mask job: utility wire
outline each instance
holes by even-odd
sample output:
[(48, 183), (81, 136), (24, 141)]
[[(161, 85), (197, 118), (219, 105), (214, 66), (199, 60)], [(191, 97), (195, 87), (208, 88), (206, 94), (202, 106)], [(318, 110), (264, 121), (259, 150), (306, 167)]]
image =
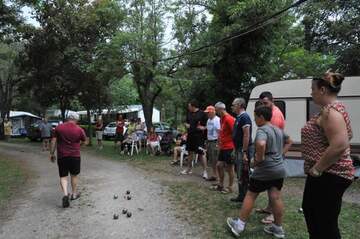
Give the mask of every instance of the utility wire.
[(272, 23), (277, 19), (274, 19), (278, 17), (281, 15), (285, 12), (291, 9), (299, 6), (309, 0), (300, 0), (279, 11), (264, 19), (249, 26), (230, 36), (226, 37), (225, 37), (214, 42), (200, 47), (195, 49), (175, 56), (162, 59), (159, 60), (159, 62), (163, 61), (167, 61), (183, 57), (183, 56), (192, 55), (197, 53), (205, 49), (209, 48), (213, 46), (216, 46), (221, 44), (248, 34), (259, 29), (264, 27)]

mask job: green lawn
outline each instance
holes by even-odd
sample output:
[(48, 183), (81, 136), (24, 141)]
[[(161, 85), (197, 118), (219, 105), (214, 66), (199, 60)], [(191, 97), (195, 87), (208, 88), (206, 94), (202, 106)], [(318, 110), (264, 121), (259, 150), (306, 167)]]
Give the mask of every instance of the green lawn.
[(4, 158), (0, 156), (0, 209), (2, 205), (3, 206), (10, 197), (16, 190), (18, 186), (23, 184), (25, 180), (25, 175), (19, 164), (17, 162), (11, 161), (11, 159)]

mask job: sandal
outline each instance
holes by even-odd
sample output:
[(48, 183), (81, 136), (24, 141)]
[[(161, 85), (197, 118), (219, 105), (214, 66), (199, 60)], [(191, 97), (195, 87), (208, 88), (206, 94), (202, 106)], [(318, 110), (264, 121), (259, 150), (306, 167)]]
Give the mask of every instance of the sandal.
[(217, 178), (213, 176), (207, 179), (205, 180), (208, 181), (217, 181)]
[(221, 186), (219, 185), (213, 185), (215, 186), (211, 186), (210, 189), (214, 191), (220, 191), (220, 192), (225, 189)]
[(259, 208), (255, 210), (255, 212), (263, 214), (272, 214), (271, 211), (270, 211), (265, 208)]
[(81, 194), (79, 193), (75, 194), (73, 194), (71, 195), (70, 200), (75, 200), (79, 198)]
[(234, 192), (233, 191), (231, 188), (227, 187), (228, 188), (223, 188), (221, 191), (222, 194), (226, 194)]
[(261, 220), (262, 223), (265, 224), (272, 224), (274, 222), (274, 218), (273, 214), (271, 214)]

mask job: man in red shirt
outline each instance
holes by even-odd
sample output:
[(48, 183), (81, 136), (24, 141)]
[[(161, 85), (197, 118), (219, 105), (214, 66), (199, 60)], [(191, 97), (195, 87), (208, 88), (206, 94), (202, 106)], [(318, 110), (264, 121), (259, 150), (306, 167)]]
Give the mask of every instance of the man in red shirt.
[[(220, 117), (221, 126), (218, 139), (219, 153), (217, 165), (217, 168), (219, 176), (219, 184), (214, 188), (217, 190), (226, 193), (232, 192), (232, 188), (234, 180), (234, 168), (235, 160), (233, 156), (234, 144), (233, 145), (232, 135), (235, 119), (231, 115), (226, 112), (226, 107), (224, 103), (218, 101), (215, 105), (216, 111)], [(225, 168), (229, 176), (229, 186), (226, 188), (224, 188), (224, 170)]]
[[(60, 184), (64, 195), (62, 199), (62, 204), (64, 208), (71, 206), (69, 200), (73, 200), (78, 199), (80, 195), (77, 191), (78, 177), (79, 172), (80, 174), (80, 145), (83, 143), (87, 144), (88, 142), (87, 138), (84, 131), (77, 124), (79, 117), (76, 113), (72, 113), (67, 116), (67, 122), (59, 125), (56, 127), (54, 135), (51, 142), (50, 156), (50, 160), (54, 163), (56, 159), (55, 154), (55, 149), (57, 149), (57, 160), (59, 172), (60, 180)], [(68, 178), (69, 172), (71, 177), (71, 182), (72, 192), (71, 197), (68, 191)]]

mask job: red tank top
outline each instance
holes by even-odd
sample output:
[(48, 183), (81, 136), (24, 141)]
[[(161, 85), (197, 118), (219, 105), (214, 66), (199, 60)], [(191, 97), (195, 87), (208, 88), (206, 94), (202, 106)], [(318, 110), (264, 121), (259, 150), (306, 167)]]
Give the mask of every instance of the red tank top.
[[(309, 171), (321, 157), (329, 145), (328, 140), (322, 128), (317, 124), (317, 120), (320, 116), (320, 112), (319, 114), (311, 118), (301, 130), (302, 154), (304, 160), (304, 170), (306, 174)], [(326, 172), (351, 180), (353, 180), (355, 171), (350, 156), (350, 147), (345, 150), (345, 151), (337, 162), (327, 169)], [(322, 111), (326, 110), (333, 109), (339, 112), (343, 115), (346, 125), (349, 141), (352, 137), (352, 131), (350, 123), (349, 115), (346, 110), (344, 105), (339, 102), (334, 102), (324, 107)]]

